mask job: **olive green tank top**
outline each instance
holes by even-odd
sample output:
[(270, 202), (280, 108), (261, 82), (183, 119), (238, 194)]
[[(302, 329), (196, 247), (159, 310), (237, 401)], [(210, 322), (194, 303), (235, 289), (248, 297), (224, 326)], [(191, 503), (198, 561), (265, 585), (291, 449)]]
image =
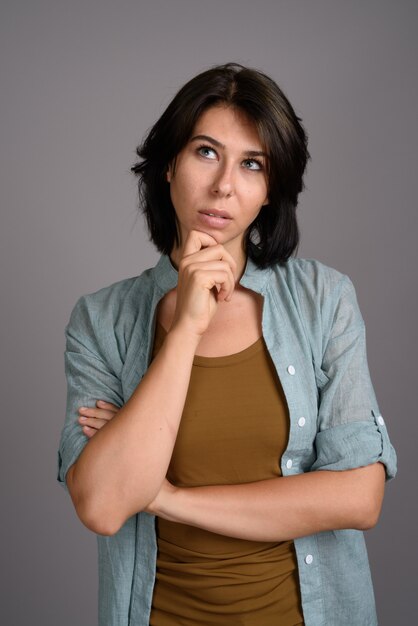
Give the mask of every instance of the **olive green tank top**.
[[(286, 447), (289, 433), (289, 414), (283, 390), (263, 338), (261, 336), (254, 344), (235, 354), (219, 357), (195, 356), (185, 405), (167, 477), (174, 485), (187, 487), (191, 486), (247, 483), (280, 476), (280, 459)], [(277, 543), (242, 540), (213, 533), (202, 529), (157, 518), (158, 557), (150, 626), (216, 626), (230, 624), (234, 626), (294, 626), (303, 624), (296, 557), (292, 540)], [(153, 358), (158, 351), (166, 334), (164, 328), (157, 322)]]

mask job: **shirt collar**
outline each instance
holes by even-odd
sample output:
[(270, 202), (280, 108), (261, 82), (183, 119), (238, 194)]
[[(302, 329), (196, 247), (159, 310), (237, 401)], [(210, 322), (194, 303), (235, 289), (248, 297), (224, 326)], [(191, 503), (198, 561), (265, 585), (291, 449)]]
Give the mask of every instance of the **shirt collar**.
[[(251, 258), (247, 256), (246, 265), (242, 276), (239, 283), (242, 286), (258, 293), (263, 293), (271, 272), (271, 268), (259, 268)], [(153, 270), (155, 280), (164, 293), (168, 292), (177, 286), (178, 278), (178, 272), (172, 264), (168, 255), (162, 254), (160, 258)]]

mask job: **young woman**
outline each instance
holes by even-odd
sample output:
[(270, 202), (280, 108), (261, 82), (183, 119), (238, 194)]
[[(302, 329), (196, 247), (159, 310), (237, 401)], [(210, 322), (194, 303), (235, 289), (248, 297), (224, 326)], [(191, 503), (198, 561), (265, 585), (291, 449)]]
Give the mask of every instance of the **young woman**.
[(308, 156), (306, 134), (290, 104), (276, 83), (259, 71), (228, 63), (197, 75), (180, 90), (138, 150), (140, 161), (132, 168), (139, 178), (140, 197), (151, 238), (162, 255), (154, 268), (78, 299), (66, 328), (67, 412), (59, 449), (59, 479), (68, 489), (80, 520), (99, 537), (99, 621), (102, 626), (246, 625), (371, 626), (377, 624), (370, 573), (362, 531), (377, 524), (386, 481), (396, 474), (396, 457), (374, 394), (367, 363), (364, 324), (350, 278), (318, 261), (292, 257), (298, 243), (296, 208)]

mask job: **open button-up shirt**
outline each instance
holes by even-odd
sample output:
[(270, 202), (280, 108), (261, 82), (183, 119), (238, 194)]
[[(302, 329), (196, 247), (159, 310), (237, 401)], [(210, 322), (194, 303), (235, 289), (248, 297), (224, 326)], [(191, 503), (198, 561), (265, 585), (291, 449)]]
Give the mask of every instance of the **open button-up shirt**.
[[(260, 270), (249, 257), (239, 285), (263, 295), (262, 332), (286, 397), (290, 418), (290, 433), (287, 447), (281, 459), (282, 476), (321, 470), (345, 470), (380, 462), (385, 465), (387, 481), (396, 475), (396, 456), (374, 393), (367, 362), (364, 323), (350, 277), (313, 259), (290, 258), (286, 263)], [(177, 285), (178, 273), (167, 255), (162, 255), (156, 266), (145, 271), (139, 276), (126, 279), (79, 298), (73, 309), (66, 330), (65, 364), (68, 388), (66, 417), (58, 451), (58, 480), (65, 486), (66, 473), (88, 442), (78, 422), (79, 406), (94, 406), (98, 398), (120, 406), (126, 403), (148, 368), (153, 346), (156, 307), (160, 299)], [(348, 529), (318, 533), (295, 540), (305, 626), (375, 626), (377, 622), (373, 590), (363, 532)], [(154, 516), (141, 511), (127, 520), (114, 536), (97, 536), (99, 563), (99, 626), (148, 626), (155, 578), (157, 546)]]

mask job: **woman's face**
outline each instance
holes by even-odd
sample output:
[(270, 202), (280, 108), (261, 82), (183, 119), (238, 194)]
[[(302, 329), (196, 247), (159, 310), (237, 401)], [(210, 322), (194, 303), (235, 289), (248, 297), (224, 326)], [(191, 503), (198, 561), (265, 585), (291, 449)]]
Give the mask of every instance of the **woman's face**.
[(191, 229), (203, 231), (209, 234), (219, 243), (225, 245), (229, 252), (238, 258), (242, 256), (244, 236), (249, 226), (257, 216), (263, 204), (268, 203), (267, 193), (268, 185), (266, 172), (267, 156), (264, 152), (254, 123), (241, 111), (235, 108), (219, 105), (208, 109), (203, 113), (196, 124), (190, 140), (177, 156), (173, 172), (173, 163), (169, 169), (167, 175), (172, 201), (179, 223), (182, 246)]

